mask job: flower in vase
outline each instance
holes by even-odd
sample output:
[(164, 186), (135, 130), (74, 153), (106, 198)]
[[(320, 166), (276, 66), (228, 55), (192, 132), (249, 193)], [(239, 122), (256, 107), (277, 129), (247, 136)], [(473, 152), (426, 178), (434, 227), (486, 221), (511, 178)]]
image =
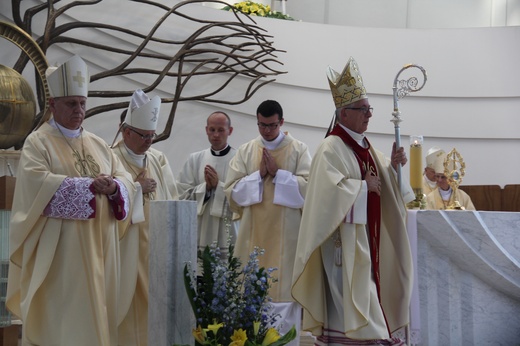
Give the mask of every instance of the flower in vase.
[(267, 346), (272, 344), (280, 339), (280, 335), (278, 331), (274, 328), (269, 328), (262, 342), (262, 346)]
[(261, 249), (255, 247), (246, 264), (242, 267), (240, 260), (233, 255), (234, 246), (230, 245), (227, 257), (223, 257), (218, 246), (214, 243), (198, 253), (201, 268), (200, 276), (196, 276), (197, 271), (192, 269), (189, 262), (185, 267), (185, 286), (196, 319), (197, 327), (193, 332), (197, 346), (282, 346), (296, 338), (296, 332), (294, 327), (282, 337), (275, 327), (279, 315), (273, 313), (273, 308), (268, 292), (272, 282), (276, 280), (272, 275), (274, 268), (265, 269), (259, 266), (259, 257), (265, 252)]
[(242, 329), (238, 329), (240, 330), (235, 330), (231, 338), (232, 341), (229, 346), (244, 346), (245, 343), (247, 339), (247, 332)]
[(200, 325), (197, 328), (192, 330), (192, 333), (197, 343), (202, 344), (206, 343), (205, 342), (205, 332)]

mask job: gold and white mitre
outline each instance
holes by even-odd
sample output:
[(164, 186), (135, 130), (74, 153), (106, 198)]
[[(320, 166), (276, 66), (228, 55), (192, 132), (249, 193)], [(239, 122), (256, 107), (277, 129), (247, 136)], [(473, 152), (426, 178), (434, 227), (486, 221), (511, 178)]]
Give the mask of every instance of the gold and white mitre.
[[(437, 172), (434, 167), (434, 165), (436, 158), (443, 154), (446, 154), (444, 150), (438, 147), (434, 146), (428, 150), (425, 160), (426, 160), (426, 167), (434, 169)], [(444, 168), (443, 166), (442, 171), (438, 171), (440, 173), (444, 172)]]
[[(436, 156), (436, 157), (433, 163), (433, 167), (431, 167), (435, 170), (436, 174), (444, 174), (448, 176), (452, 171), (456, 169), (455, 164), (451, 162), (446, 163), (447, 159), (447, 154), (443, 151)], [(447, 172), (444, 171), (447, 170)]]
[(157, 127), (161, 103), (161, 100), (159, 96), (154, 96), (151, 100), (141, 89), (137, 89), (133, 94), (129, 106), (126, 117), (124, 122), (131, 127), (149, 131), (155, 131)]
[(360, 100), (368, 98), (357, 63), (351, 56), (340, 75), (329, 66), (327, 71), (327, 75), (333, 98), (336, 108), (340, 108), (348, 105)]
[(45, 71), (51, 97), (79, 96), (88, 97), (88, 87), (90, 80), (87, 64), (79, 56), (75, 55), (74, 56), (58, 67), (50, 67)]

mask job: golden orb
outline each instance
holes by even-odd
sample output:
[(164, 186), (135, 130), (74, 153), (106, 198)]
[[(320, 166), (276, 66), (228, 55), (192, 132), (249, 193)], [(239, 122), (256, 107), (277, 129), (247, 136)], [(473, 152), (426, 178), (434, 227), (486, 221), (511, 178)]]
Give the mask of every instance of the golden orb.
[(21, 142), (32, 130), (36, 115), (36, 103), (34, 94), (32, 89), (28, 82), (15, 70), (0, 64), (0, 149), (8, 149)]

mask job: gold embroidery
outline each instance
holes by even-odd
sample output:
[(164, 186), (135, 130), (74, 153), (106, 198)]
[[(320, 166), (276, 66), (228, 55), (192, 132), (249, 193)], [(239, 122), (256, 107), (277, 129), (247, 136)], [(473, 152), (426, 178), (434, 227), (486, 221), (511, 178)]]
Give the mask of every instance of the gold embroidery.
[(81, 131), (80, 135), (81, 139), (82, 154), (76, 149), (72, 145), (67, 137), (63, 133), (57, 124), (57, 128), (62, 135), (68, 145), (72, 151), (72, 155), (75, 159), (75, 163), (74, 165), (79, 174), (83, 177), (89, 177), (93, 178), (97, 177), (100, 173), (100, 166), (96, 162), (94, 158), (91, 154), (86, 155), (85, 153), (83, 139), (83, 129), (79, 130)]

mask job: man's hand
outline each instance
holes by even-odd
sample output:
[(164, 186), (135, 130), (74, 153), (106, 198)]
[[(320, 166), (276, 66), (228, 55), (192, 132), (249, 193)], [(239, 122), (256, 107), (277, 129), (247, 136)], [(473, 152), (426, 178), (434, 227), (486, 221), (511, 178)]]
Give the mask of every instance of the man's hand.
[(104, 174), (100, 174), (95, 178), (92, 184), (94, 189), (96, 193), (108, 195), (113, 195), (117, 190), (117, 185), (114, 181), (113, 177), (109, 175)]
[(365, 176), (365, 180), (367, 184), (368, 191), (371, 192), (377, 193), (377, 195), (380, 195), (381, 189), (381, 185), (380, 178), (372, 173), (373, 172), (368, 171)]
[(206, 165), (204, 169), (204, 176), (206, 184), (206, 191), (210, 191), (214, 189), (218, 186), (219, 180), (218, 174), (216, 170), (211, 166), (210, 165)]
[(265, 157), (266, 156), (262, 154), (262, 158), (260, 163), (260, 167), (259, 169), (260, 175), (262, 179), (268, 174)]
[(134, 181), (139, 182), (142, 188), (142, 193), (144, 194), (154, 192), (156, 189), (157, 184), (155, 180), (151, 178), (147, 178), (146, 175), (146, 170), (145, 170), (138, 175)]
[(392, 147), (391, 160), (391, 164), (395, 171), (396, 169), (397, 171), (397, 165), (400, 164), (404, 166), (407, 162), (406, 152), (405, 152), (403, 147), (400, 147), (400, 148), (396, 150), (396, 143), (394, 142)]
[[(267, 173), (274, 177), (278, 171), (278, 167), (275, 160), (266, 148), (264, 148), (263, 151), (263, 156), (262, 161), (264, 162)], [(264, 176), (263, 174), (262, 177)]]

